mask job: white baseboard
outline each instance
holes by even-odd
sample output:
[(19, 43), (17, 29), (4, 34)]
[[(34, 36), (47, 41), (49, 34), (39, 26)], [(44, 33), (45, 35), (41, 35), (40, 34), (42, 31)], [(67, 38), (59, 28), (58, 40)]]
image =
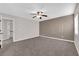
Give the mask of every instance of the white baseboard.
[(24, 38), (16, 40), (13, 40), (13, 42), (18, 42), (19, 41), (31, 39), (36, 37), (40, 37), (38, 36), (33, 36), (35, 37)]
[(74, 43), (74, 41), (66, 39), (64, 39), (52, 37), (40, 35), (40, 37), (43, 37), (53, 39), (59, 40), (63, 41), (70, 42)]

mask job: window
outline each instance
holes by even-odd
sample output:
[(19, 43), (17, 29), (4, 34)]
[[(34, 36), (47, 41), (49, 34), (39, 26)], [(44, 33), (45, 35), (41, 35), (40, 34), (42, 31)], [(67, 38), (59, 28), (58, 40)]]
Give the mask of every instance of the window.
[(74, 19), (75, 25), (74, 23), (75, 27), (75, 35), (78, 35), (78, 13), (75, 17), (75, 21)]

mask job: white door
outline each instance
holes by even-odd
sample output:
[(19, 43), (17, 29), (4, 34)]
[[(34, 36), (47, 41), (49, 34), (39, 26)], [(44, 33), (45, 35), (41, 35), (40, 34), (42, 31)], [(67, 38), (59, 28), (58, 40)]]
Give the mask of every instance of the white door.
[(11, 20), (3, 19), (3, 40), (9, 39), (13, 37), (13, 21)]

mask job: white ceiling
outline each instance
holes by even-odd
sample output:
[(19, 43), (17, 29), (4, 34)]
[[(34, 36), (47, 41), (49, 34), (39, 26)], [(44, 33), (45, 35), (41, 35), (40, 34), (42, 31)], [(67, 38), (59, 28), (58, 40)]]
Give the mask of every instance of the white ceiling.
[[(10, 15), (21, 17), (28, 19), (33, 20), (32, 15), (29, 14), (34, 11), (39, 9), (46, 10), (45, 13), (46, 14), (49, 16), (47, 18), (43, 17), (43, 19), (39, 21), (46, 20), (53, 18), (64, 16), (68, 15), (73, 14), (73, 13), (75, 9), (76, 4), (74, 3), (34, 3), (36, 4), (32, 3), (0, 3), (0, 13), (4, 13)], [(35, 20), (37, 19), (38, 20), (36, 17)]]

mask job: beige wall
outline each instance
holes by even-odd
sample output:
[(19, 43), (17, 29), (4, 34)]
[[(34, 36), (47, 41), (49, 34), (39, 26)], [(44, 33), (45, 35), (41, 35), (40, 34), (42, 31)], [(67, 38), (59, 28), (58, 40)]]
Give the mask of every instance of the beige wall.
[(40, 35), (44, 35), (52, 37), (61, 38), (68, 39), (69, 40), (73, 40), (74, 38), (74, 29), (73, 24), (74, 26), (73, 21), (73, 15), (70, 15), (66, 16), (57, 18), (44, 21), (41, 21), (40, 24)]

